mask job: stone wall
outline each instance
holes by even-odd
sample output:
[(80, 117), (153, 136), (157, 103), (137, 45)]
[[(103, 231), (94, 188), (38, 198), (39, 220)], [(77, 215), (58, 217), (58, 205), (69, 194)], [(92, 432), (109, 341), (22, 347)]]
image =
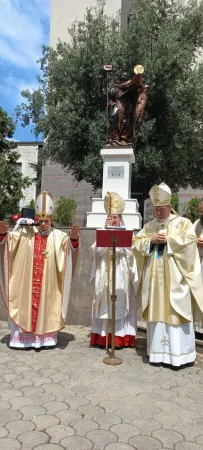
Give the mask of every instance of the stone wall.
[(63, 196), (67, 198), (71, 198), (75, 200), (77, 204), (76, 215), (76, 222), (83, 228), (86, 224), (86, 212), (90, 212), (92, 209), (92, 197), (100, 196), (101, 193), (95, 194), (91, 185), (84, 181), (78, 183), (74, 178), (72, 174), (65, 169), (63, 169), (61, 165), (49, 162), (47, 162), (42, 171), (42, 191), (48, 191), (54, 196), (56, 200)]
[[(20, 157), (18, 161), (21, 165), (21, 171), (23, 175), (23, 176), (27, 176), (32, 179), (36, 176), (35, 171), (30, 167), (30, 163), (37, 163), (38, 157), (38, 144), (34, 143), (19, 143), (17, 147), (17, 150), (20, 155)], [(24, 198), (20, 200), (20, 205), (21, 209), (24, 206), (29, 204), (31, 200), (36, 198), (36, 185), (37, 184), (33, 183), (23, 191), (24, 197)]]

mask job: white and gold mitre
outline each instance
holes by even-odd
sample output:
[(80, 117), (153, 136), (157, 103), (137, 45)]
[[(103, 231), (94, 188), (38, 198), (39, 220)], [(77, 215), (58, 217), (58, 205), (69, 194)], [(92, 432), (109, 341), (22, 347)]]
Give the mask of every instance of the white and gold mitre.
[(104, 201), (104, 206), (105, 210), (108, 215), (117, 214), (122, 214), (125, 208), (125, 203), (123, 199), (116, 193), (112, 192), (108, 192), (105, 194)]
[(151, 189), (149, 193), (150, 198), (153, 204), (153, 206), (165, 206), (170, 205), (171, 199), (171, 191), (169, 187), (164, 183), (159, 184), (161, 185), (154, 185)]
[(55, 209), (55, 203), (54, 199), (50, 193), (43, 191), (45, 192), (40, 193), (36, 199), (35, 204), (35, 214), (41, 218), (50, 218), (53, 216)]

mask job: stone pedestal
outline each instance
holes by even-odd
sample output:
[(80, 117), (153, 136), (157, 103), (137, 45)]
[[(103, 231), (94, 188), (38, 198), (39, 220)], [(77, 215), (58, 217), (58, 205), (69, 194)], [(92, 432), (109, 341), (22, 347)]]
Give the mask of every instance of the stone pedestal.
[(107, 216), (104, 207), (104, 196), (107, 191), (119, 194), (125, 201), (125, 208), (123, 216), (124, 222), (127, 228), (138, 230), (141, 228), (141, 217), (138, 211), (138, 204), (137, 200), (131, 199), (131, 171), (132, 165), (135, 161), (134, 153), (132, 148), (119, 148), (115, 149), (102, 149), (100, 153), (103, 159), (104, 164), (103, 167), (103, 175), (102, 198), (92, 198), (92, 212), (87, 212), (87, 228), (100, 228), (104, 227), (105, 221)]

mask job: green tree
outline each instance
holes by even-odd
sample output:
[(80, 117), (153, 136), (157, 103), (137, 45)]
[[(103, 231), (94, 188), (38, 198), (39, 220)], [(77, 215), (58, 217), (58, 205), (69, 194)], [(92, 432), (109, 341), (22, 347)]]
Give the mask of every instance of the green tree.
[(183, 210), (184, 216), (191, 220), (192, 224), (193, 223), (199, 218), (199, 205), (200, 199), (195, 197), (196, 198), (192, 198), (188, 203), (183, 206)]
[(66, 198), (61, 196), (58, 202), (54, 219), (59, 226), (71, 226), (74, 224), (76, 212), (76, 208), (77, 204), (76, 204), (75, 200)]
[(177, 194), (173, 194), (171, 198), (171, 204), (173, 209), (178, 213), (179, 209), (179, 198)]
[(12, 138), (15, 128), (15, 126), (11, 118), (9, 118), (7, 113), (0, 107), (0, 219), (2, 220), (8, 213), (13, 212), (16, 208), (18, 202), (23, 196), (23, 189), (30, 185), (31, 183), (28, 177), (23, 177), (23, 176), (18, 169), (18, 165), (19, 155), (17, 151), (15, 151), (16, 143), (10, 140)]
[(105, 75), (101, 68), (104, 63), (112, 63), (114, 70), (109, 79), (118, 80), (124, 70), (131, 79), (135, 63), (142, 63), (145, 68), (145, 80), (149, 85), (149, 98), (142, 122), (136, 129), (137, 139), (135, 153), (136, 161), (133, 167), (132, 182), (132, 190), (147, 193), (153, 184), (165, 181), (175, 193), (181, 187), (187, 188), (189, 184), (194, 188), (203, 186), (203, 129), (202, 125), (203, 109), (203, 64), (198, 62), (199, 48), (203, 46), (203, 0), (184, 2), (180, 0), (135, 0), (128, 27), (120, 28), (119, 18), (108, 18), (104, 13), (104, 0), (99, 0), (96, 8), (87, 9), (84, 21), (73, 23), (70, 33), (70, 44), (59, 42), (56, 50), (44, 47), (40, 62), (42, 70), (38, 89), (32, 93), (28, 91), (21, 92), (26, 101), (17, 108), (17, 115), (24, 125), (32, 121), (35, 135), (43, 131), (48, 140), (44, 150), (44, 157), (60, 163), (72, 171), (78, 180), (84, 179), (92, 183), (95, 188), (100, 187), (102, 182), (102, 163), (99, 152), (106, 140), (106, 86)]

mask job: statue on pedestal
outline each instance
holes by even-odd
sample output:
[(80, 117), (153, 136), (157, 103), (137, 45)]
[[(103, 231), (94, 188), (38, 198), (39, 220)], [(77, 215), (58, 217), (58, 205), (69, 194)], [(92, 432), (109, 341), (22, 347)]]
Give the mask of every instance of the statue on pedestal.
[(124, 74), (122, 81), (114, 86), (109, 86), (109, 105), (108, 103), (110, 121), (109, 119), (108, 140), (104, 148), (134, 147), (136, 141), (135, 132), (135, 125), (141, 121), (145, 106), (147, 101), (148, 85), (143, 84), (142, 76), (144, 72), (144, 67), (141, 65), (136, 65), (134, 71), (135, 75), (131, 80), (126, 80), (126, 74)]

